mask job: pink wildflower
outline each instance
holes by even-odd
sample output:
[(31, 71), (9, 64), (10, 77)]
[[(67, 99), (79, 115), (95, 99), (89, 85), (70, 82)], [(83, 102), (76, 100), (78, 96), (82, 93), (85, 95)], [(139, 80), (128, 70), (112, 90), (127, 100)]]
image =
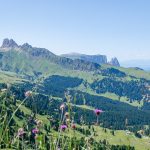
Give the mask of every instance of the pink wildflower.
[(17, 133), (18, 137), (25, 135), (23, 134), (25, 133), (23, 128), (19, 128), (18, 131), (18, 135)]
[(26, 93), (25, 91), (25, 96), (28, 97), (32, 96), (32, 91), (27, 91)]
[(62, 131), (66, 131), (64, 130), (68, 128), (67, 127), (66, 125), (61, 125), (60, 128)]
[(77, 127), (75, 126), (77, 125), (73, 124), (71, 125), (72, 129), (75, 129)]
[(34, 128), (33, 130), (32, 128), (32, 133), (36, 134), (40, 131), (36, 128)]
[(63, 111), (65, 107), (65, 104), (61, 104), (60, 109), (61, 110)]
[(96, 115), (100, 115), (103, 111), (98, 109), (95, 109), (94, 111)]

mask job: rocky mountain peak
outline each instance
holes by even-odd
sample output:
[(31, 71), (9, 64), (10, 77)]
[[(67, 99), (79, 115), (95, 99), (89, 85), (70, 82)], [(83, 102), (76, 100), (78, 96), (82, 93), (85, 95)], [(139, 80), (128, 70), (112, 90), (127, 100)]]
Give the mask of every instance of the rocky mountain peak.
[(32, 46), (27, 43), (24, 43), (21, 47), (21, 48), (26, 49), (32, 48)]
[(62, 54), (61, 56), (75, 60), (76, 59), (81, 59), (82, 60), (91, 62), (99, 64), (106, 64), (107, 62), (107, 56), (103, 55), (98, 55), (100, 54), (96, 55), (89, 55), (77, 53), (71, 53), (67, 54)]
[(4, 38), (1, 48), (14, 48), (18, 47), (18, 44), (12, 39), (10, 39), (6, 38), (5, 40)]
[(62, 54), (61, 56), (75, 60), (76, 59), (86, 60), (85, 61), (96, 63), (99, 64), (109, 64), (115, 66), (120, 66), (120, 64), (117, 58), (115, 57), (113, 58), (109, 61), (107, 61), (107, 56), (105, 55), (99, 55), (101, 54), (93, 55), (89, 55), (77, 53), (71, 53), (67, 54)]
[(120, 64), (117, 58), (115, 56), (114, 59), (113, 57), (109, 63), (110, 64), (114, 66), (120, 66)]

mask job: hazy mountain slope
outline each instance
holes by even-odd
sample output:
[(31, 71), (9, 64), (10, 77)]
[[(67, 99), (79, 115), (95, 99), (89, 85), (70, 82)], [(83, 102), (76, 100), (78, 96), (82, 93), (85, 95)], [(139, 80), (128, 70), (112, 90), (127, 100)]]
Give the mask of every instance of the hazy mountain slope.
[[(83, 118), (85, 124), (94, 124), (97, 118), (95, 114), (93, 116), (93, 110), (97, 108), (101, 109), (105, 112), (100, 115), (99, 121), (102, 127), (111, 129), (112, 130), (129, 130), (135, 133), (141, 129), (145, 129), (144, 127), (149, 125), (150, 119), (150, 102), (149, 98), (150, 92), (150, 74), (142, 70), (132, 68), (129, 69), (121, 67), (116, 67), (106, 64), (101, 65), (78, 59), (74, 60), (58, 56), (43, 48), (36, 48), (26, 44), (20, 46), (11, 40), (6, 40), (0, 49), (0, 66), (1, 70), (0, 75), (1, 86), (0, 87), (1, 92), (3, 93), (3, 88), (7, 88), (7, 82), (12, 84), (6, 92), (10, 92), (14, 101), (15, 107), (25, 98), (25, 92), (29, 90), (34, 91), (32, 97), (30, 97), (24, 102), (24, 106), (20, 107), (19, 111), (14, 118), (14, 122), (19, 125), (23, 125), (30, 112), (38, 112), (37, 116), (43, 119), (47, 123), (51, 119), (50, 121), (55, 120), (54, 125), (57, 125), (59, 121), (58, 119), (60, 115), (60, 105), (67, 102), (66, 94), (69, 94), (70, 98), (69, 100), (72, 113), (73, 113), (74, 120), (77, 124), (81, 124), (81, 118)], [(24, 120), (20, 119), (24, 117)], [(26, 115), (28, 111), (28, 115)], [(49, 118), (49, 116), (53, 117)]]
[(109, 61), (107, 61), (107, 56), (103, 55), (98, 55), (100, 54), (96, 55), (89, 55), (77, 53), (71, 53), (67, 54), (62, 54), (61, 56), (75, 60), (75, 59), (79, 59), (92, 62), (100, 64), (109, 64), (113, 66), (118, 66), (119, 68), (120, 64), (117, 58), (115, 57), (113, 58)]
[(100, 64), (106, 64), (107, 62), (107, 57), (104, 55), (88, 55), (76, 53), (71, 53), (69, 54), (62, 54), (61, 56), (68, 58), (70, 58), (74, 60), (76, 59), (80, 59), (88, 61), (93, 62)]
[(150, 72), (148, 72), (138, 68), (131, 68), (117, 67), (105, 64), (104, 66), (103, 64), (101, 69), (105, 69), (103, 70), (110, 68), (114, 68), (119, 70), (125, 73), (126, 73), (127, 76), (138, 78), (143, 78), (149, 80), (150, 80)]
[[(0, 49), (0, 70), (7, 71), (16, 72), (17, 74), (24, 75), (26, 79), (34, 79), (44, 76), (45, 78), (42, 84), (43, 88), (41, 89), (47, 91), (47, 92), (43, 94), (51, 94), (52, 92), (57, 93), (55, 96), (62, 96), (64, 91), (68, 89), (78, 90), (80, 91), (84, 91), (93, 95), (99, 95), (103, 94), (104, 96), (108, 97), (108, 93), (114, 94), (119, 97), (115, 100), (125, 99), (125, 102), (129, 103), (130, 102), (138, 101), (139, 103), (144, 100), (147, 102), (149, 100), (144, 95), (149, 94), (148, 87), (150, 84), (149, 79), (150, 81), (150, 74), (141, 70), (133, 69), (128, 69), (120, 67), (115, 67), (111, 65), (101, 65), (87, 61), (79, 59), (72, 60), (72, 59), (61, 57), (56, 55), (52, 53), (48, 50), (43, 48), (39, 48), (33, 47), (27, 43), (20, 46), (14, 41), (12, 40), (5, 39)], [(59, 86), (57, 86), (57, 80), (51, 80), (54, 82), (52, 86), (47, 89), (47, 85), (51, 85), (48, 80), (55, 76), (53, 75), (58, 75), (58, 81), (64, 80), (63, 84), (61, 84), (61, 91)], [(74, 81), (83, 80), (79, 84), (75, 86), (71, 86), (67, 83), (75, 80), (73, 78), (78, 79)], [(134, 93), (134, 89), (140, 90)], [(55, 90), (51, 87), (55, 86)], [(127, 92), (130, 90), (132, 89), (132, 92)], [(142, 87), (143, 91), (139, 89)]]
[(89, 62), (82, 60), (73, 60), (55, 55), (49, 51), (45, 49), (41, 48), (37, 48), (33, 47), (28, 44), (24, 44), (21, 46), (16, 45), (16, 43), (12, 44), (13, 43), (12, 40), (6, 41), (12, 43), (5, 45), (5, 39), (0, 49), (0, 67), (2, 70), (9, 71), (13, 71), (18, 73), (22, 73), (35, 75), (44, 73), (49, 71), (51, 68), (59, 66), (63, 68), (67, 68), (72, 70), (91, 71), (95, 71), (99, 70), (100, 67), (101, 66), (95, 63)]
[[(149, 79), (150, 75), (148, 73), (134, 69), (127, 69), (118, 67), (114, 68), (117, 70), (110, 69), (115, 67), (108, 65), (104, 65), (100, 66), (99, 64), (88, 62), (90, 61), (78, 60), (80, 59), (73, 60), (55, 55), (48, 50), (43, 48), (39, 48), (33, 47), (30, 45), (26, 43), (20, 46), (17, 45), (15, 41), (11, 40), (5, 39), (0, 49), (0, 69), (7, 71), (11, 71), (13, 72), (27, 74), (31, 75), (35, 75), (37, 76), (43, 73), (56, 73), (61, 71), (59, 70), (63, 70), (60, 72), (64, 72), (69, 75), (70, 73), (68, 74), (69, 71), (78, 72), (86, 72), (90, 73), (90, 72), (95, 75), (106, 76), (114, 75), (119, 77), (120, 75), (118, 74), (124, 74), (126, 76), (133, 76), (138, 78), (141, 77)], [(131, 71), (128, 70), (133, 70), (131, 74)], [(68, 72), (66, 70), (67, 68)]]
[(122, 61), (121, 64), (123, 67), (138, 67), (148, 71), (150, 71), (150, 60), (146, 59), (148, 60), (144, 60), (136, 59), (138, 60), (134, 60)]
[(5, 71), (0, 71), (0, 83), (9, 83), (7, 84), (11, 83), (10, 84), (22, 83), (28, 81), (24, 79), (24, 76), (17, 75), (16, 73)]

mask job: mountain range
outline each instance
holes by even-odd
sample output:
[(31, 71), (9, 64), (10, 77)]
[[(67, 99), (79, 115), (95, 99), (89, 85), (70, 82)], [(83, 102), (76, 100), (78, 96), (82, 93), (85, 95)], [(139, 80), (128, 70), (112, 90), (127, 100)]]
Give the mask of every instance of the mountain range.
[[(13, 39), (4, 39), (4, 40), (0, 49), (0, 68), (2, 72), (12, 72), (17, 74), (17, 78), (19, 76), (24, 79), (28, 80), (32, 80), (33, 82), (38, 78), (43, 77), (47, 78), (43, 82), (43, 86), (46, 87), (49, 82), (53, 80), (53, 76), (62, 82), (67, 81), (73, 80), (77, 80), (78, 85), (74, 86), (71, 83), (60, 91), (64, 92), (64, 90), (72, 88), (84, 92), (91, 94), (98, 95), (102, 95), (105, 97), (113, 99), (111, 96), (114, 95), (114, 100), (120, 100), (120, 99), (126, 103), (132, 104), (138, 102), (140, 103), (145, 97), (147, 91), (147, 84), (149, 86), (150, 74), (139, 68), (127, 68), (119, 67), (119, 61), (115, 58), (110, 62), (107, 61), (107, 57), (103, 55), (95, 55), (75, 54), (77, 53), (69, 54), (65, 54), (61, 56), (56, 55), (45, 48), (41, 48), (33, 47), (27, 43), (22, 45), (18, 45)], [(130, 84), (133, 84), (132, 90), (136, 90), (143, 86), (144, 86), (144, 90), (140, 92), (135, 93), (135, 92), (129, 94), (128, 89), (130, 86)], [(50, 92), (47, 88), (46, 92), (48, 95), (61, 96), (54, 93), (55, 90), (51, 90), (52, 87), (50, 87)], [(117, 65), (111, 65), (115, 63)], [(58, 90), (56, 86), (56, 92)]]
[(120, 66), (118, 59), (115, 57), (113, 58), (109, 61), (107, 61), (107, 56), (105, 55), (89, 55), (77, 53), (71, 53), (69, 54), (62, 54), (61, 56), (75, 60), (75, 59), (79, 59), (87, 61), (92, 62), (99, 64), (109, 64), (115, 66)]
[[(45, 48), (41, 48), (33, 47), (27, 43), (22, 45), (18, 45), (13, 39), (4, 39), (4, 40), (0, 49), (0, 68), (2, 72), (9, 72), (16, 73), (17, 78), (16, 79), (20, 78), (25, 80), (34, 82), (37, 79), (42, 77), (46, 78), (43, 81), (42, 85), (39, 89), (43, 94), (52, 95), (58, 97), (62, 97), (64, 91), (68, 89), (75, 91), (81, 91), (93, 95), (102, 96), (114, 100), (121, 101), (130, 105), (136, 105), (141, 107), (145, 107), (149, 99), (145, 96), (149, 93), (148, 88), (150, 78), (150, 74), (141, 69), (137, 68), (127, 68), (119, 67), (119, 63), (117, 59), (115, 58), (109, 63), (106, 56), (102, 55), (96, 55), (72, 54), (67, 54), (60, 56), (56, 55)], [(132, 91), (128, 92), (131, 87)], [(118, 65), (111, 65), (114, 63)], [(47, 90), (46, 87), (50, 87)], [(60, 85), (59, 88), (56, 86)]]
[(125, 67), (138, 67), (143, 69), (147, 71), (150, 71), (150, 60), (146, 59), (148, 60), (136, 59), (138, 60), (131, 60), (125, 61), (121, 61), (121, 65)]
[[(149, 125), (150, 119), (150, 73), (138, 68), (128, 68), (120, 67), (117, 59), (115, 58), (109, 63), (106, 56), (100, 55), (71, 54), (67, 54), (59, 56), (44, 48), (40, 48), (34, 47), (27, 43), (19, 45), (12, 39), (4, 39), (4, 40), (0, 49), (0, 87), (1, 91), (9, 86), (9, 91), (13, 94), (15, 102), (13, 104), (19, 103), (24, 100), (24, 92), (34, 90), (34, 99), (28, 99), (20, 109), (19, 112), (26, 113), (30, 111), (37, 112), (40, 117), (45, 117), (45, 114), (51, 116), (56, 120), (59, 116), (59, 107), (62, 103), (66, 103), (66, 94), (70, 94), (70, 101), (74, 114), (74, 121), (80, 125), (81, 121), (82, 116), (85, 124), (92, 124), (96, 118), (92, 116), (94, 108), (101, 108), (105, 113), (102, 114), (100, 118), (101, 126), (110, 130), (129, 130), (136, 133), (139, 129), (143, 129), (144, 127)], [(14, 122), (18, 125), (23, 124), (16, 114)], [(13, 106), (9, 105), (8, 108)]]

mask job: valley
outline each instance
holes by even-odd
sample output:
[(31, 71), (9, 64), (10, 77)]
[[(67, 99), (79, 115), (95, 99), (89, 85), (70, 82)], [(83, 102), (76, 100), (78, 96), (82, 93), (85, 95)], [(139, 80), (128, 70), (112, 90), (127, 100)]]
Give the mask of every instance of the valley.
[[(150, 73), (136, 68), (125, 68), (107, 63), (107, 61), (103, 64), (78, 58), (68, 58), (56, 55), (44, 48), (33, 47), (26, 43), (22, 45), (18, 45), (14, 40), (5, 39), (0, 49), (0, 106), (1, 110), (0, 127), (0, 144), (1, 148), (13, 148), (18, 146), (17, 141), (23, 150), (38, 146), (42, 148), (49, 147), (55, 150), (55, 146), (63, 146), (63, 142), (66, 142), (64, 149), (72, 149), (72, 147), (79, 149), (90, 147), (94, 149), (94, 147), (98, 147), (98, 149), (108, 149), (117, 150), (121, 147), (125, 149), (149, 150), (150, 144), (150, 77)], [(24, 128), (23, 138), (26, 140), (28, 144), (22, 144), (23, 140), (17, 137), (17, 132), (19, 128)], [(43, 125), (39, 128), (40, 132), (32, 134), (32, 129), (38, 127), (36, 120), (41, 120)], [(103, 111), (100, 115), (94, 114), (94, 109), (100, 109)], [(60, 131), (60, 127), (63, 123), (65, 125), (64, 132)], [(15, 137), (13, 142), (9, 145), (8, 140)], [(61, 104), (65, 105), (62, 112), (60, 108)], [(65, 116), (64, 112), (68, 112), (68, 118)], [(73, 140), (76, 145), (70, 143)], [(36, 144), (35, 136), (37, 136), (37, 142)], [(74, 123), (75, 127), (71, 128)], [(9, 132), (5, 132), (7, 128)], [(57, 142), (54, 146), (55, 140)], [(64, 120), (62, 117), (64, 114)]]

